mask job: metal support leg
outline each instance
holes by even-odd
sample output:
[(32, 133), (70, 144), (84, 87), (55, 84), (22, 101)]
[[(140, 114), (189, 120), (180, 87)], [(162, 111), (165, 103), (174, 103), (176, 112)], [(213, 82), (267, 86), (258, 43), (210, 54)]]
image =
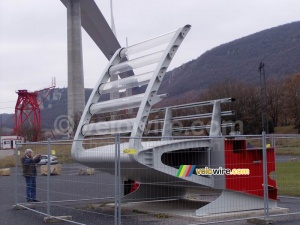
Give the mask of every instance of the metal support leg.
[(48, 144), (47, 152), (48, 156), (47, 169), (47, 216), (49, 217), (51, 216), (50, 211), (50, 177), (51, 173), (50, 168), (51, 170), (50, 163), (50, 158), (51, 146), (50, 139), (48, 139), (48, 143), (47, 146)]
[(120, 193), (121, 195), (121, 185), (120, 180), (121, 182), (120, 175), (120, 134), (116, 134), (115, 139), (115, 197), (115, 206), (114, 217), (115, 225), (120, 225), (121, 223), (121, 207), (120, 202), (121, 204), (121, 198)]
[(16, 143), (15, 153), (14, 151), (15, 157), (15, 165), (16, 163), (15, 170), (15, 201), (17, 206), (18, 202), (18, 146)]
[(268, 182), (267, 165), (267, 161), (266, 144), (266, 133), (264, 130), (262, 133), (262, 141), (263, 159), (263, 176), (264, 186), (263, 184), (264, 190), (264, 213), (266, 218), (270, 217), (269, 216), (269, 210), (268, 193)]

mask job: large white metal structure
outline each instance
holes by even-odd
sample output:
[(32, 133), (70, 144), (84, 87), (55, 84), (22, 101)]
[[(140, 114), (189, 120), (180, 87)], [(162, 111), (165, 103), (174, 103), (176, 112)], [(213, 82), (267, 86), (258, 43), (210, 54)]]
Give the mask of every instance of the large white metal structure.
[[(179, 47), (192, 26), (186, 25), (178, 30), (126, 48), (121, 48), (116, 51), (101, 75), (91, 95), (85, 108), (76, 132), (72, 148), (72, 156), (78, 162), (93, 168), (101, 168), (102, 171), (111, 172), (114, 167), (115, 158), (114, 145), (109, 145), (85, 149), (83, 143), (85, 138), (92, 137), (99, 137), (107, 135), (130, 133), (129, 141), (121, 144), (120, 154), (121, 178), (135, 180), (142, 183), (137, 190), (123, 197), (122, 201), (144, 201), (158, 199), (165, 199), (184, 198), (188, 189), (195, 188), (202, 188), (207, 191), (212, 190), (219, 190), (221, 194), (217, 200), (197, 210), (195, 215), (204, 215), (213, 213), (228, 212), (263, 208), (263, 199), (260, 197), (226, 189), (226, 181), (225, 176), (198, 176), (194, 174), (187, 177), (180, 177), (176, 176), (179, 164), (215, 167), (225, 167), (224, 138), (221, 137), (221, 127), (227, 125), (221, 124), (221, 116), (232, 115), (232, 111), (221, 111), (221, 104), (230, 102), (234, 99), (229, 98), (157, 109), (151, 110), (152, 106), (162, 100), (167, 94), (158, 95), (157, 92), (169, 65)], [(211, 118), (211, 123), (209, 137), (199, 139), (172, 139), (172, 131), (180, 129), (192, 129), (188, 127), (176, 128), (171, 126), (174, 121), (187, 120), (201, 118)], [(213, 105), (213, 113), (208, 113), (177, 117), (172, 117), (172, 110), (203, 105)], [(119, 92), (147, 84), (146, 92), (126, 97), (103, 101), (98, 101), (102, 96), (114, 92)], [(155, 131), (163, 133), (160, 141), (141, 141), (147, 123), (163, 123), (162, 129)], [(97, 114), (109, 113), (138, 107), (135, 117), (119, 119), (114, 115), (110, 121), (97, 121)], [(164, 119), (148, 120), (149, 114), (158, 111), (165, 112)], [(137, 153), (133, 155), (126, 153), (126, 149), (133, 149)], [(110, 76), (117, 76), (121, 79), (111, 81)], [(129, 77), (122, 75), (131, 71), (134, 75)], [(271, 201), (269, 207), (276, 207), (276, 201)], [(221, 203), (227, 207), (215, 207)], [(136, 171), (127, 170), (134, 167)], [(106, 169), (101, 166), (105, 164)], [(193, 127), (197, 129), (202, 127)]]
[[(158, 89), (170, 63), (181, 43), (190, 29), (189, 25), (175, 31), (139, 44), (117, 50), (100, 77), (88, 101), (79, 125), (80, 129), (76, 131), (75, 139), (80, 139), (89, 136), (131, 132), (131, 137), (142, 137), (143, 132), (152, 106), (161, 100), (167, 95), (157, 95)], [(112, 112), (119, 110), (127, 109), (139, 107), (138, 113), (135, 118), (129, 119), (95, 123), (89, 123), (92, 115), (99, 113)], [(148, 84), (147, 88), (144, 94), (134, 95), (129, 97), (116, 99), (102, 102), (98, 102), (101, 95), (143, 85)], [(118, 74), (119, 76), (123, 73), (137, 69), (146, 68), (152, 64), (151, 71), (144, 71), (140, 74), (110, 82), (110, 76)], [(130, 148), (137, 148), (141, 147), (140, 139), (132, 139), (129, 145)], [(130, 59), (132, 55), (145, 53), (145, 55)], [(161, 46), (164, 49), (157, 52), (155, 48)], [(79, 151), (74, 151), (74, 158), (76, 158)], [(121, 61), (125, 59), (129, 59), (128, 61)], [(154, 63), (156, 66), (152, 67)]]

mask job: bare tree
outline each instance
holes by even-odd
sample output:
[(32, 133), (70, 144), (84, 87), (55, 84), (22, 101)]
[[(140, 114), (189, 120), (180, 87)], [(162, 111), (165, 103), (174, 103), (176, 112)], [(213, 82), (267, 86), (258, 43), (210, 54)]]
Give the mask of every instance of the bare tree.
[(298, 129), (298, 133), (300, 133), (300, 74), (295, 74), (285, 80), (284, 85), (284, 90), (285, 106), (286, 110), (285, 112), (292, 120), (292, 122), (296, 129)]
[(275, 127), (278, 126), (280, 116), (283, 114), (284, 93), (284, 89), (283, 82), (280, 80), (276, 80), (272, 79), (267, 82), (267, 97), (268, 113)]
[(42, 132), (41, 128), (34, 127), (31, 125), (27, 123), (25, 123), (17, 132), (16, 130), (16, 134), (20, 136), (23, 136), (25, 141), (35, 142), (37, 141), (41, 141), (43, 138), (43, 130)]
[(259, 133), (261, 128), (260, 123), (260, 114), (260, 100), (259, 89), (252, 85), (251, 85), (233, 80), (225, 80), (214, 85), (210, 87), (206, 93), (202, 95), (202, 99), (205, 100), (232, 97), (236, 99), (235, 103), (231, 104), (227, 104), (222, 105), (222, 110), (235, 110), (235, 115), (228, 119), (235, 121), (239, 120), (243, 122), (243, 127), (244, 133)]

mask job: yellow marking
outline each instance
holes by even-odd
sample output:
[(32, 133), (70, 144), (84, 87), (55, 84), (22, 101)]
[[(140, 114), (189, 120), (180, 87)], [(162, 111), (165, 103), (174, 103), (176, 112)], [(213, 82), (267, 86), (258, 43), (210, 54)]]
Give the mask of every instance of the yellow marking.
[(51, 154), (54, 155), (56, 154), (56, 150), (51, 150)]
[(123, 152), (127, 154), (137, 154), (137, 150), (135, 149), (124, 149)]

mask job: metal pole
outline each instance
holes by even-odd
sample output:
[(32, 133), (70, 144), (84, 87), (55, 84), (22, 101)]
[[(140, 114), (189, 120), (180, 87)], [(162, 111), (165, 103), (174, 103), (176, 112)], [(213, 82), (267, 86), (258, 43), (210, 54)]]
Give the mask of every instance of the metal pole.
[(261, 124), (262, 128), (262, 131), (265, 131), (264, 113), (264, 104), (263, 89), (262, 75), (262, 71), (264, 67), (264, 63), (262, 61), (259, 66), (260, 79), (260, 83), (261, 91), (260, 90), (261, 98), (261, 116), (262, 126)]
[(121, 225), (121, 183), (120, 166), (120, 134), (117, 134), (117, 151), (118, 155), (117, 159), (118, 167), (118, 177), (117, 175), (118, 183), (118, 187), (117, 185), (118, 191), (118, 225)]
[[(276, 165), (277, 160), (276, 153), (277, 149), (276, 148), (276, 137), (273, 133), (272, 136), (273, 137), (272, 140), (272, 146), (274, 149), (274, 153), (275, 167)], [(277, 177), (276, 178), (277, 180)]]
[(276, 138), (274, 134), (272, 134), (272, 147), (275, 147), (276, 146), (276, 142), (275, 138)]
[(266, 82), (265, 69), (265, 65), (264, 63), (263, 72), (263, 95), (264, 101), (263, 99), (264, 103), (264, 114), (266, 126), (266, 133), (269, 134), (268, 116), (266, 115), (268, 114), (267, 111), (267, 97)]
[(16, 142), (15, 154), (14, 152), (15, 156), (15, 164), (16, 162), (15, 169), (15, 196), (16, 206), (18, 203), (18, 145)]
[(115, 202), (114, 207), (114, 224), (117, 225), (118, 225), (118, 217), (117, 213), (118, 211), (117, 204), (118, 196), (117, 198), (117, 193), (118, 187), (117, 189), (118, 178), (117, 180), (118, 161), (117, 159), (118, 155), (117, 150), (118, 152), (117, 138), (117, 134), (115, 137), (115, 166), (114, 170), (115, 168), (114, 179), (115, 177), (114, 182), (114, 204)]
[(211, 168), (211, 147), (209, 147), (208, 150), (208, 167)]
[(48, 141), (47, 156), (48, 154), (47, 170), (47, 214), (49, 218), (50, 216), (50, 177), (51, 173), (50, 168), (51, 170), (50, 163), (50, 159), (51, 145), (50, 140), (51, 140), (49, 137)]
[(115, 225), (120, 225), (121, 223), (121, 190), (120, 167), (120, 134), (116, 134), (115, 137), (115, 197), (115, 204), (114, 213), (115, 217), (114, 222), (115, 220)]
[(266, 84), (265, 70), (265, 66), (264, 62), (261, 62), (259, 66), (260, 77), (261, 95), (261, 102), (262, 126), (262, 131), (266, 131), (266, 133), (269, 133), (268, 121), (267, 112), (267, 101)]
[(266, 133), (264, 130), (262, 133), (262, 141), (263, 159), (263, 175), (264, 199), (264, 213), (266, 218), (269, 217), (269, 213), (268, 196), (268, 180), (267, 165), (267, 161), (266, 144)]

